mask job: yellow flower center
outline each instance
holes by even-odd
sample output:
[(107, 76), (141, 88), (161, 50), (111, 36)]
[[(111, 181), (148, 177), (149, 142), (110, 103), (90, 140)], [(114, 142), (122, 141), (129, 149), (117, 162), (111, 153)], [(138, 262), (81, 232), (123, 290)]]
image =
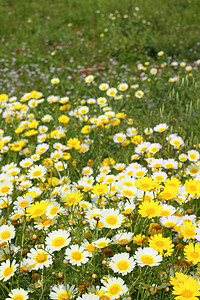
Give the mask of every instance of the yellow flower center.
[(129, 190), (123, 190), (123, 194), (126, 196), (130, 197), (134, 196), (134, 192)]
[(108, 289), (108, 295), (110, 296), (114, 296), (119, 294), (121, 290), (121, 286), (118, 284), (112, 284)]
[(21, 201), (19, 205), (19, 206), (24, 208), (24, 207), (28, 206), (30, 202), (25, 200), (23, 201)]
[(5, 186), (1, 188), (1, 193), (4, 194), (8, 193), (10, 189), (10, 187), (9, 186)]
[(158, 241), (154, 243), (159, 247), (163, 247), (164, 246), (164, 242), (162, 241)]
[(115, 216), (109, 216), (105, 218), (106, 223), (113, 226), (117, 224), (118, 220), (119, 219)]
[(10, 276), (13, 272), (14, 268), (13, 270), (13, 266), (9, 267), (9, 266), (5, 268), (3, 272), (3, 276), (6, 277)]
[(147, 208), (146, 213), (149, 215), (151, 215), (155, 213), (155, 209), (153, 208)]
[(146, 173), (143, 171), (139, 171), (135, 173), (135, 177), (136, 176), (140, 177), (144, 175)]
[(129, 239), (124, 239), (126, 238), (122, 239), (121, 239), (116, 242), (120, 243), (128, 243), (129, 241)]
[(51, 219), (47, 219), (49, 218), (45, 219), (44, 219), (41, 224), (41, 225), (46, 226), (50, 225), (51, 224), (53, 220)]
[(92, 244), (88, 244), (86, 247), (86, 248), (89, 253), (93, 253), (95, 249), (95, 248)]
[(52, 207), (50, 210), (49, 214), (51, 215), (55, 215), (59, 209), (58, 207)]
[(191, 290), (185, 290), (182, 292), (182, 296), (186, 298), (191, 298), (193, 296), (193, 292), (192, 294)]
[(193, 253), (192, 251), (190, 255), (194, 258), (198, 258), (199, 257), (199, 253), (198, 253), (194, 251)]
[(165, 178), (161, 175), (158, 175), (154, 178), (158, 181), (161, 181)]
[(40, 253), (36, 254), (35, 259), (33, 259), (37, 262), (36, 263), (42, 264), (46, 262), (48, 258), (48, 254), (43, 252), (38, 252)]
[(125, 260), (121, 260), (123, 261), (119, 261), (116, 265), (117, 268), (121, 271), (125, 271), (129, 268), (130, 264)]
[(190, 159), (195, 160), (197, 157), (197, 155), (193, 153), (189, 155)]
[(10, 238), (11, 234), (12, 233), (8, 230), (3, 231), (0, 235), (0, 238), (3, 240)]
[(71, 299), (72, 297), (72, 293), (70, 292), (62, 292), (57, 295), (58, 299), (58, 300), (62, 300)]
[(71, 254), (71, 259), (77, 261), (81, 261), (83, 258), (83, 254), (79, 251), (73, 251)]
[(34, 177), (38, 177), (42, 175), (42, 171), (41, 170), (37, 170), (33, 172), (32, 175)]
[(149, 265), (151, 265), (155, 263), (155, 260), (152, 256), (148, 255), (143, 255), (141, 258), (141, 260), (144, 264)]
[(66, 241), (67, 240), (63, 237), (57, 237), (53, 239), (52, 242), (52, 246), (56, 248), (58, 248), (64, 245)]
[(25, 299), (23, 295), (21, 294), (16, 294), (18, 295), (14, 295), (12, 299), (15, 300), (24, 300)]
[(193, 174), (197, 174), (198, 173), (198, 169), (194, 168), (192, 168), (191, 170), (190, 168), (190, 173)]
[(104, 242), (100, 242), (96, 244), (97, 247), (102, 248), (106, 247), (107, 246), (107, 242), (103, 241)]

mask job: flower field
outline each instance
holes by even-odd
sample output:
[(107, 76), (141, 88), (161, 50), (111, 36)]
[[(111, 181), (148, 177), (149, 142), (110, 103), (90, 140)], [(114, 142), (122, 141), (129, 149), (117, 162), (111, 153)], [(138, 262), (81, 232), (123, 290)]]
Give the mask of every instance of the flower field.
[[(200, 295), (200, 186), (199, 95), (200, 58), (194, 49), (192, 59), (184, 57), (184, 49), (180, 48), (180, 57), (172, 54), (172, 49), (159, 48), (155, 41), (153, 55), (143, 52), (142, 43), (130, 50), (120, 48), (113, 54), (108, 52), (107, 43), (113, 35), (113, 44), (118, 27), (123, 34), (131, 28), (130, 18), (134, 16), (136, 29), (152, 25), (142, 21), (143, 17), (139, 7), (129, 6), (127, 1), (127, 10), (122, 14), (108, 6), (108, 18), (98, 9), (95, 13), (100, 31), (94, 48), (88, 43), (88, 51), (95, 51), (99, 42), (99, 54), (90, 59), (83, 50), (86, 61), (73, 67), (74, 59), (69, 51), (68, 66), (61, 66), (60, 59), (69, 45), (64, 45), (60, 39), (59, 46), (49, 46), (45, 58), (40, 55), (33, 68), (28, 62), (34, 56), (31, 46), (23, 46), (20, 51), (12, 53), (12, 63), (8, 54), (2, 59), (0, 101), (0, 258), (0, 300), (16, 300), (80, 299), (87, 300), (150, 300), (198, 300)], [(84, 34), (79, 27), (82, 19), (77, 18), (77, 27), (68, 21), (67, 30), (73, 29), (82, 46), (91, 33)], [(131, 64), (123, 61), (127, 53), (131, 54), (137, 50), (139, 59), (130, 56)], [(18, 6), (11, 1), (9, 8), (11, 18)], [(36, 25), (34, 15), (28, 19), (28, 26)], [(105, 60), (98, 62), (105, 48)], [(45, 72), (44, 60), (50, 70)], [(58, 9), (63, 9), (59, 0)], [(78, 48), (72, 34), (71, 39)]]

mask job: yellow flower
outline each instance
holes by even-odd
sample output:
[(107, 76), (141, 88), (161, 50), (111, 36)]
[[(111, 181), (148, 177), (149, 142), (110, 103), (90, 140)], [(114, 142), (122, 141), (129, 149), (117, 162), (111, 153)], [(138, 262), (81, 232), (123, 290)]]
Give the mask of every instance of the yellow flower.
[(94, 185), (93, 189), (92, 190), (93, 194), (97, 195), (101, 195), (106, 193), (108, 190), (107, 185), (105, 184), (99, 183), (101, 184), (98, 184)]
[(149, 240), (149, 246), (155, 250), (157, 250), (161, 255), (166, 256), (171, 256), (173, 252), (173, 249), (174, 245), (169, 237), (167, 238), (165, 238), (161, 235), (163, 234), (155, 234), (157, 235), (153, 235)]
[(82, 147), (81, 146), (79, 139), (75, 138), (70, 138), (67, 142), (67, 147), (72, 148), (76, 148), (74, 149), (78, 150)]
[(76, 192), (71, 192), (67, 193), (65, 197), (64, 196), (63, 201), (67, 207), (69, 207), (77, 205), (83, 198), (82, 194), (78, 191), (74, 191)]
[(148, 217), (150, 219), (154, 217), (157, 217), (161, 215), (162, 207), (159, 203), (153, 200), (149, 201), (146, 201), (139, 205), (139, 212), (142, 217)]
[(191, 243), (187, 244), (184, 248), (184, 254), (186, 258), (187, 259), (194, 264), (198, 264), (196, 263), (200, 262), (200, 245), (198, 244), (194, 244)]
[(155, 188), (156, 184), (156, 183), (152, 178), (144, 176), (145, 177), (142, 177), (136, 180), (135, 182), (135, 186), (139, 189), (145, 191), (151, 191)]
[(65, 115), (60, 115), (62, 116), (58, 117), (58, 121), (61, 123), (67, 124), (69, 122), (70, 118), (69, 117)]
[(37, 201), (28, 208), (27, 208), (26, 212), (27, 216), (30, 216), (30, 218), (35, 218), (43, 215), (44, 213), (45, 215), (46, 210), (49, 205), (49, 202), (47, 201), (43, 201), (39, 202)]

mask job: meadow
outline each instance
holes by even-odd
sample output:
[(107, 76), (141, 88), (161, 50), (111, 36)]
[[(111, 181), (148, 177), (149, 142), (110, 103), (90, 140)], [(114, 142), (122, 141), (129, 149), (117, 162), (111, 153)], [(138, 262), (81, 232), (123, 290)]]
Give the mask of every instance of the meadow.
[(0, 34), (1, 40), (0, 73), (0, 214), (0, 299), (12, 300), (81, 299), (86, 300), (155, 299), (198, 300), (200, 295), (200, 205), (200, 140), (199, 119), (200, 105), (199, 92), (200, 66), (199, 39), (200, 17), (200, 2), (195, 0), (175, 1), (144, 0), (140, 1), (88, 0), (26, 1), (3, 0), (0, 9), (1, 19)]

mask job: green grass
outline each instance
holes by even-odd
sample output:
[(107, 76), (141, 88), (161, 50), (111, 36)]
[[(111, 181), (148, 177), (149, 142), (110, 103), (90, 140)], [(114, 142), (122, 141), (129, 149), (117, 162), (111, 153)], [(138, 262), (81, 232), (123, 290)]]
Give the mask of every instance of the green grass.
[[(185, 60), (190, 64), (199, 58), (199, 39), (200, 17), (198, 13), (200, 6), (200, 2), (195, 0), (177, 1), (171, 0), (167, 1), (153, 0), (134, 1), (128, 0), (123, 1), (87, 0), (29, 1), (22, 0), (18, 1), (9, 1), (3, 0), (0, 8), (1, 20), (0, 35), (2, 39), (1, 47), (2, 69), (0, 85), (2, 92), (18, 96), (35, 89), (41, 91), (45, 96), (58, 92), (61, 97), (71, 92), (74, 98), (86, 96), (81, 76), (85, 74), (94, 74), (98, 84), (105, 81), (112, 85), (116, 85), (117, 81), (123, 81), (130, 82), (130, 78), (135, 76), (136, 61), (155, 63), (159, 62), (157, 54), (161, 49), (166, 53), (163, 61), (170, 62), (174, 60), (181, 61)], [(163, 81), (155, 82), (149, 85), (141, 83), (141, 88), (150, 89), (149, 99), (145, 99), (144, 103), (138, 102), (134, 104), (134, 108), (128, 104), (123, 108), (128, 108), (128, 114), (141, 124), (152, 126), (153, 121), (173, 122), (175, 127), (180, 129), (186, 139), (191, 131), (193, 136), (190, 143), (197, 143), (198, 131), (199, 89), (198, 87), (199, 73), (195, 73), (194, 81), (189, 79), (187, 86), (180, 90), (175, 87), (174, 96), (170, 85)], [(50, 79), (56, 76), (61, 79), (61, 86), (57, 91), (50, 85)], [(180, 74), (180, 72), (167, 67), (166, 76)], [(154, 102), (151, 110), (145, 103), (148, 103), (152, 98)], [(175, 100), (178, 92), (179, 101)], [(121, 65), (128, 66), (124, 70)], [(50, 54), (55, 51), (54, 57)], [(104, 37), (99, 36), (104, 33)]]

